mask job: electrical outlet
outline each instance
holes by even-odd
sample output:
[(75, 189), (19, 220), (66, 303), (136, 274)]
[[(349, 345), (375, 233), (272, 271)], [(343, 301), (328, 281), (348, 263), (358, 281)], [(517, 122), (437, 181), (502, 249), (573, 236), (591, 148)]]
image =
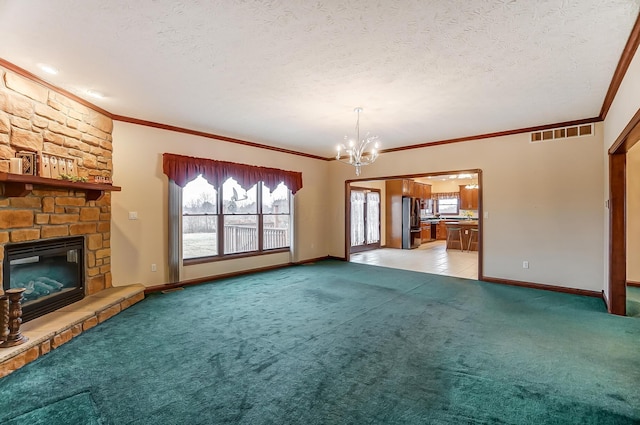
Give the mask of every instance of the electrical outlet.
[(155, 264), (151, 264), (151, 270), (152, 272), (156, 272), (157, 270), (157, 265)]
[(523, 261), (522, 266), (524, 269), (528, 269), (529, 267), (529, 262), (527, 261)]
[(134, 211), (132, 211), (128, 213), (128, 216), (129, 220), (137, 220), (138, 218), (138, 213)]
[(488, 219), (489, 217), (489, 212), (487, 211), (485, 211), (483, 215), (485, 219)]

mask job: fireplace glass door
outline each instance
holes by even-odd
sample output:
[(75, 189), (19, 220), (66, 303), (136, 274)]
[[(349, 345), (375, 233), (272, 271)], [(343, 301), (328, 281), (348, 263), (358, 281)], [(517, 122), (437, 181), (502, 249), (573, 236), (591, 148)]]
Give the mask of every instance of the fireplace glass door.
[(75, 237), (53, 240), (43, 240), (32, 242), (6, 245), (3, 272), (3, 289), (18, 288), (25, 288), (22, 307), (23, 311), (23, 321), (27, 321), (56, 310), (83, 298), (84, 294), (84, 251), (84, 241), (82, 237)]

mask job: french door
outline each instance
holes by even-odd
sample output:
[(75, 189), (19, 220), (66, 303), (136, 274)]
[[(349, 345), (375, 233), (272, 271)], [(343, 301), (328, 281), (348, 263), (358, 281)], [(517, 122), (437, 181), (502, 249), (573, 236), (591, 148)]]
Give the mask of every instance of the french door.
[(381, 195), (379, 190), (371, 189), (351, 188), (351, 213), (350, 217), (351, 229), (351, 243), (350, 252), (352, 253), (366, 250), (375, 249), (380, 247), (380, 209)]

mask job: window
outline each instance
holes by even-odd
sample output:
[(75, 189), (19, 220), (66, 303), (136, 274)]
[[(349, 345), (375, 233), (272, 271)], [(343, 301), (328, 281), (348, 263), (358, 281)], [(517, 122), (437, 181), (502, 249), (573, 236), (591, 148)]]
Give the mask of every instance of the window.
[(289, 191), (285, 184), (281, 184), (271, 191), (266, 186), (262, 185), (262, 203), (263, 235), (263, 246), (264, 250), (289, 247), (290, 210)]
[(233, 178), (226, 179), (219, 191), (200, 176), (183, 187), (182, 236), (183, 260), (195, 259), (252, 253), (288, 248), (290, 244), (290, 190), (282, 184), (271, 190), (260, 182), (248, 190), (243, 189)]
[(444, 198), (437, 201), (437, 213), (442, 214), (458, 214), (459, 210), (459, 198)]

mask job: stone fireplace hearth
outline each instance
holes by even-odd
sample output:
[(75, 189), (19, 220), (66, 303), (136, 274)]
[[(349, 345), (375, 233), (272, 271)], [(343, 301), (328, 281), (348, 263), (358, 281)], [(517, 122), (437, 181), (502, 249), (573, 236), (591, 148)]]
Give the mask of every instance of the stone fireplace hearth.
[(109, 288), (88, 296), (82, 300), (32, 320), (22, 325), (21, 333), (29, 339), (25, 344), (0, 349), (0, 378), (9, 374), (66, 343), (75, 337), (107, 320), (140, 301), (144, 299), (144, 285), (138, 284), (126, 286)]

